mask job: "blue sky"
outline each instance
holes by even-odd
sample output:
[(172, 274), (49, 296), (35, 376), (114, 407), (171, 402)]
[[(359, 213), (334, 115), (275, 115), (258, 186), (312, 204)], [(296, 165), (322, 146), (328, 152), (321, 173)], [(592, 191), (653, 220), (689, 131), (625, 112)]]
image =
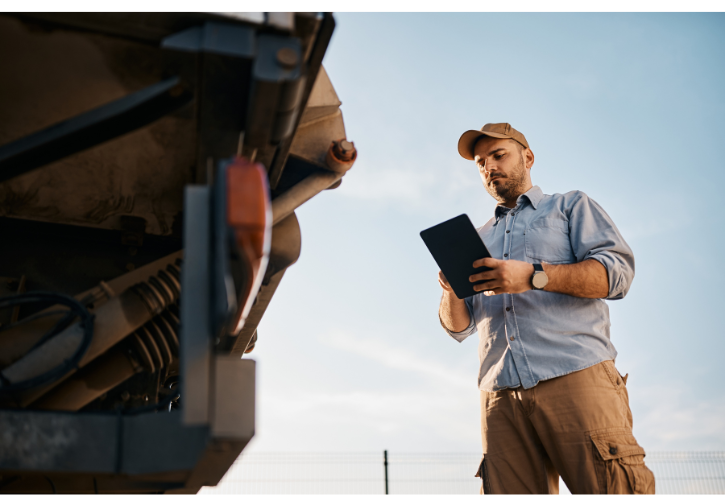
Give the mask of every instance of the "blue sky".
[(725, 173), (721, 144), (725, 138), (725, 15), (718, 14), (341, 14), (324, 64), (340, 98), (348, 136), (359, 149), (359, 159), (339, 189), (320, 194), (297, 211), (302, 231), (301, 259), (286, 274), (259, 328), (259, 341), (252, 357), (258, 361), (257, 432), (249, 451), (364, 451), (431, 452), (480, 451), (476, 336), (458, 345), (438, 325), (437, 309), (440, 296), (436, 266), (419, 237), (420, 230), (464, 212), (480, 227), (491, 217), (495, 204), (483, 188), (474, 165), (459, 157), (455, 148), (461, 132), (492, 122), (509, 122), (525, 134), (536, 157), (531, 178), (547, 193), (581, 190), (605, 207), (636, 254), (636, 278), (626, 299), (609, 303), (619, 371), (631, 374), (628, 383), (636, 437), (647, 450), (725, 450), (724, 328), (725, 278), (721, 191)]

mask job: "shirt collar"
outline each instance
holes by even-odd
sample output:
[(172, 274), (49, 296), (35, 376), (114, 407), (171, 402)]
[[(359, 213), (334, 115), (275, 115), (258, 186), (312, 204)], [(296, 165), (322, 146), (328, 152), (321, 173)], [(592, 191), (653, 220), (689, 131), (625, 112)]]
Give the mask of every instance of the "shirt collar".
[[(517, 203), (517, 208), (523, 205), (525, 199), (529, 199), (528, 200), (533, 208), (536, 209), (539, 203), (544, 196), (542, 190), (538, 186), (534, 186), (526, 192), (519, 196)], [(502, 214), (512, 210), (502, 205), (497, 205), (495, 211), (495, 216), (497, 220)]]
[(518, 203), (521, 203), (521, 198), (524, 197), (528, 198), (529, 201), (534, 209), (536, 209), (539, 203), (544, 196), (542, 190), (538, 186), (534, 186), (529, 190), (523, 194), (519, 197)]

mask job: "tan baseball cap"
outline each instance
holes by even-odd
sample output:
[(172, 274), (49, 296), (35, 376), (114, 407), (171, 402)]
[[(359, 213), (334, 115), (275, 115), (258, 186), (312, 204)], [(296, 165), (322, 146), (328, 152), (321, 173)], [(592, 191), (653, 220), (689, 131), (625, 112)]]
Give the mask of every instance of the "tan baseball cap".
[(463, 133), (458, 142), (458, 151), (461, 156), (468, 160), (474, 160), (473, 147), (477, 139), (483, 135), (496, 138), (505, 138), (512, 139), (521, 144), (525, 147), (530, 148), (523, 134), (516, 130), (509, 123), (498, 123), (492, 124), (490, 123), (485, 125), (480, 130), (470, 130)]

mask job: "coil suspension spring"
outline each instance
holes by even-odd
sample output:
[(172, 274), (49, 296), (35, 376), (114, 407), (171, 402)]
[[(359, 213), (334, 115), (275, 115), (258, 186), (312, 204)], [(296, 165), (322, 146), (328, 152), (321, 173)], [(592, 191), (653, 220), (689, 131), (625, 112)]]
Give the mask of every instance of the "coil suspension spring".
[(178, 301), (180, 294), (180, 270), (181, 260), (177, 259), (174, 264), (170, 264), (146, 281), (133, 286), (133, 291), (139, 295), (155, 316), (136, 330), (127, 338), (133, 355), (143, 369), (152, 373), (170, 365), (179, 355), (179, 330), (180, 326)]

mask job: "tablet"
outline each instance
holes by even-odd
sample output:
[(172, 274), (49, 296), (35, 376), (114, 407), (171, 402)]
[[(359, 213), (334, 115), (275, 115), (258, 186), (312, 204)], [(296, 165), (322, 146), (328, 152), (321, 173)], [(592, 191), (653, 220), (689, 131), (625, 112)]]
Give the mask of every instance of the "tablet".
[(457, 297), (461, 299), (480, 293), (473, 289), (474, 285), (486, 282), (482, 281), (472, 283), (469, 280), (470, 275), (491, 269), (486, 267), (473, 268), (474, 261), (491, 255), (467, 215), (463, 214), (442, 223), (422, 231), (420, 235), (441, 270), (452, 287)]

